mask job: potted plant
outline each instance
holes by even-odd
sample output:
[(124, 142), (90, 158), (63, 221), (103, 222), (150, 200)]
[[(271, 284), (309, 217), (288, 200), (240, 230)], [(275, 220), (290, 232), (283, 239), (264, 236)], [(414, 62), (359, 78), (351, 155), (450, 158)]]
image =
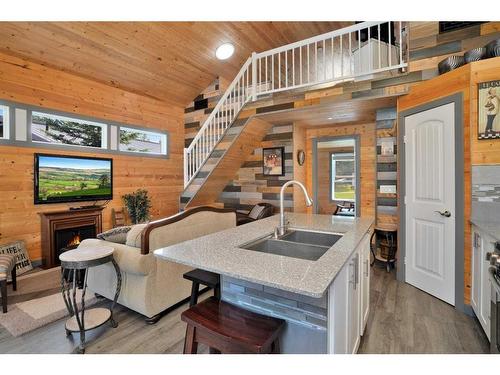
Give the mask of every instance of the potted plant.
[(151, 201), (148, 195), (148, 190), (140, 189), (132, 193), (123, 195), (122, 198), (126, 207), (130, 217), (133, 224), (144, 223), (150, 218)]

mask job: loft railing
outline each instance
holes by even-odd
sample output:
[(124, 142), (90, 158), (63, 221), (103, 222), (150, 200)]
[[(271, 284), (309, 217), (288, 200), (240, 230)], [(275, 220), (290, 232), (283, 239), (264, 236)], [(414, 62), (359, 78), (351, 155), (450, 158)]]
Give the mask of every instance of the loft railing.
[(188, 147), (184, 149), (184, 186), (189, 185), (232, 123), (237, 117), (239, 112), (247, 102), (256, 100), (260, 96), (267, 95), (287, 90), (293, 90), (308, 86), (369, 79), (375, 74), (398, 69), (404, 70), (407, 66), (407, 40), (405, 22), (386, 22), (364, 22), (260, 53), (252, 53), (251, 57), (246, 61)]

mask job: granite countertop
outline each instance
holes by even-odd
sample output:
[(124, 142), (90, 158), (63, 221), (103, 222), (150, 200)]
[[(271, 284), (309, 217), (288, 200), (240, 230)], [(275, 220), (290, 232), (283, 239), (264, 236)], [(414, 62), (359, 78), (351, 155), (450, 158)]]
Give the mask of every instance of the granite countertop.
[(487, 234), (495, 239), (495, 240), (500, 241), (500, 222), (496, 222), (484, 221), (475, 219), (471, 219), (470, 222), (477, 227), (482, 230)]
[(242, 249), (238, 247), (248, 242), (270, 234), (279, 223), (279, 215), (277, 215), (248, 224), (155, 250), (154, 254), (159, 258), (206, 270), (244, 280), (272, 287), (317, 298), (321, 297), (358, 245), (373, 223), (373, 218), (354, 218), (325, 215), (314, 215), (287, 213), (286, 217), (292, 228), (338, 233), (342, 233), (343, 237), (339, 240), (317, 261), (312, 261)]

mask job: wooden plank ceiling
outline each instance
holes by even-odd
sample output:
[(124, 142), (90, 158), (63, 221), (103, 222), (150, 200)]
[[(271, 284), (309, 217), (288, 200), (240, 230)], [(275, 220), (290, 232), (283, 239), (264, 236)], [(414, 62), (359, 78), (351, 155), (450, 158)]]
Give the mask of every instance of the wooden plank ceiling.
[[(178, 105), (185, 106), (218, 76), (231, 80), (253, 51), (259, 52), (343, 27), (348, 26), (351, 22), (0, 22), (0, 51), (35, 62), (140, 94), (149, 96)], [(225, 41), (235, 44), (235, 55), (226, 61), (220, 61), (215, 58), (215, 49)]]
[(385, 97), (381, 98), (359, 99), (352, 99), (340, 101), (319, 105), (307, 107), (303, 109), (294, 109), (260, 115), (258, 117), (263, 120), (271, 123), (275, 125), (285, 125), (293, 122), (298, 125), (307, 127), (328, 126), (339, 124), (354, 124), (375, 122), (377, 109), (396, 106), (396, 97)]

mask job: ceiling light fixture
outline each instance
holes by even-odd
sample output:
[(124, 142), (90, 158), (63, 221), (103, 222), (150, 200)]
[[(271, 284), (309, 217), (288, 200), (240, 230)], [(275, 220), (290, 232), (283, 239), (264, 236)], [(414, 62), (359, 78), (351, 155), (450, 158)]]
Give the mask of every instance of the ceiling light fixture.
[(331, 120), (333, 119), (333, 117), (329, 117), (326, 119)]
[(217, 58), (220, 60), (225, 60), (229, 58), (233, 55), (235, 49), (232, 43), (224, 43), (217, 48), (215, 53)]

